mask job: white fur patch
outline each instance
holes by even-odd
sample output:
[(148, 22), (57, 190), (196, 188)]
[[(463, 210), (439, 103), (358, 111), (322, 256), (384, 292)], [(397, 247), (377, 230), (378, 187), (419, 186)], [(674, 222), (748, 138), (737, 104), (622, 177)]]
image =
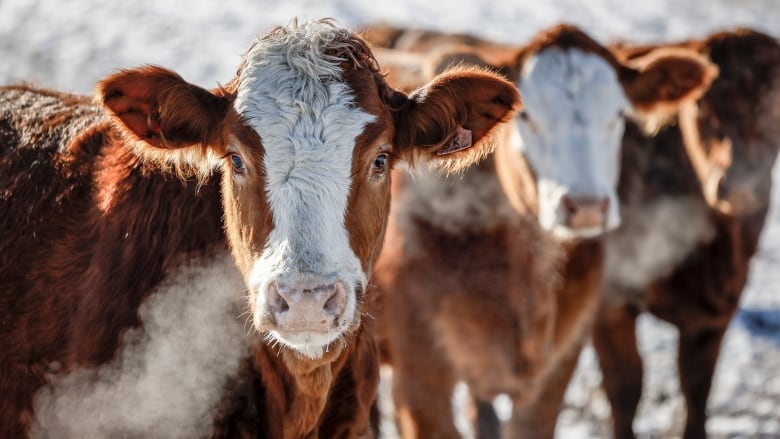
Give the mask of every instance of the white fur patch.
[(575, 231), (565, 227), (560, 205), (563, 195), (608, 198), (610, 202), (606, 220), (606, 231), (621, 224), (616, 191), (619, 173), (620, 148), (624, 129), (624, 121), (621, 114), (629, 109), (629, 102), (612, 66), (597, 55), (576, 49), (563, 50), (551, 47), (528, 59), (523, 68), (518, 86), (528, 118), (516, 117), (517, 131), (511, 141), (525, 156), (536, 176), (539, 201), (539, 221), (544, 228), (561, 237), (588, 237), (593, 235), (593, 230)]
[[(375, 117), (357, 107), (352, 92), (342, 79), (341, 60), (325, 53), (325, 47), (347, 32), (319, 22), (293, 24), (285, 31), (260, 40), (247, 55), (245, 66), (240, 77), (235, 108), (261, 137), (265, 150), (264, 164), (267, 177), (266, 189), (275, 227), (268, 238), (266, 247), (255, 263), (248, 285), (254, 292), (263, 292), (275, 276), (294, 277), (298, 274), (313, 274), (340, 279), (347, 287), (347, 308), (343, 324), (345, 329), (356, 317), (355, 285), (361, 283), (365, 286), (367, 275), (362, 272), (361, 263), (350, 246), (348, 233), (344, 223), (351, 183), (351, 167), (356, 138)], [(280, 341), (310, 357), (339, 336), (339, 331), (324, 336), (311, 338), (302, 345), (276, 337)], [(265, 295), (261, 293), (254, 300), (263, 301)]]
[(246, 329), (239, 310), (245, 286), (231, 256), (226, 253), (184, 265), (158, 287), (156, 292), (143, 303), (138, 312), (144, 329), (130, 329), (124, 335), (124, 348), (111, 363), (95, 369), (80, 369), (58, 379), (53, 386), (41, 389), (35, 397), (35, 417), (31, 433), (34, 438), (105, 438), (130, 437), (159, 438), (186, 438), (201, 437), (210, 430), (213, 419), (212, 411), (222, 395), (223, 387), (229, 377), (238, 371), (240, 358), (247, 353)]

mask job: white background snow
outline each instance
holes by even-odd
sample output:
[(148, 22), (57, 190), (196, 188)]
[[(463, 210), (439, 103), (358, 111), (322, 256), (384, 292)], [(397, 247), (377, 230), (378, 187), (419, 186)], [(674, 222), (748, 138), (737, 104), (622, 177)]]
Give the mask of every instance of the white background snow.
[[(645, 0), (469, 1), (425, 2), (418, 0), (277, 0), (269, 1), (235, 0), (209, 1), (138, 0), (123, 2), (89, 0), (0, 0), (0, 85), (23, 81), (50, 88), (88, 94), (98, 79), (119, 69), (144, 64), (158, 64), (178, 71), (185, 79), (210, 88), (230, 79), (254, 36), (297, 16), (303, 18), (331, 17), (353, 29), (380, 20), (401, 25), (470, 33), (519, 45), (544, 27), (563, 21), (574, 23), (602, 41), (619, 38), (640, 42), (663, 41), (700, 36), (718, 30), (746, 25), (780, 37), (780, 0)], [(773, 209), (740, 311), (726, 337), (709, 405), (711, 416), (708, 426), (713, 438), (780, 438), (780, 243), (780, 213)], [(677, 393), (675, 357), (676, 330), (648, 316), (640, 321), (640, 347), (646, 363), (645, 393), (635, 425), (642, 438), (679, 437), (684, 407)], [(582, 355), (580, 367), (568, 393), (558, 432), (559, 438), (608, 437), (609, 408), (598, 386), (600, 379), (592, 349)]]

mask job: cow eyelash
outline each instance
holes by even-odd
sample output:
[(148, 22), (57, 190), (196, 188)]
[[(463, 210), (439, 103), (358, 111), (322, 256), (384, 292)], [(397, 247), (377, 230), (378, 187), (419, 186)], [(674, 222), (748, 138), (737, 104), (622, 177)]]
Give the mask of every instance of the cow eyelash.
[(390, 156), (388, 153), (379, 153), (375, 158), (372, 164), (372, 170), (381, 171), (385, 169)]
[(237, 174), (243, 174), (246, 172), (246, 168), (245, 164), (243, 160), (239, 154), (235, 152), (229, 152), (220, 157), (223, 159), (230, 159), (231, 164), (233, 171)]
[(377, 153), (370, 165), (369, 176), (369, 181), (378, 181), (382, 179), (386, 175), (389, 164), (392, 158), (392, 154), (390, 152), (382, 151)]
[(243, 160), (238, 154), (231, 154), (230, 159), (231, 159), (231, 163), (235, 172), (238, 173), (242, 174), (244, 173), (246, 169)]

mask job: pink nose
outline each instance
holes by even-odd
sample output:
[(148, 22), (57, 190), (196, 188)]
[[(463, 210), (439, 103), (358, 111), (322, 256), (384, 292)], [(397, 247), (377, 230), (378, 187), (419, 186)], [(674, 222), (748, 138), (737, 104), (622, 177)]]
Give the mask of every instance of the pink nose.
[(581, 196), (575, 197), (566, 195), (561, 199), (561, 204), (564, 216), (565, 223), (573, 229), (600, 228), (606, 226), (607, 215), (609, 207), (609, 199), (605, 197), (601, 198), (588, 196)]
[(345, 311), (347, 300), (345, 288), (342, 282), (324, 283), (320, 281), (302, 280), (283, 283), (272, 282), (266, 292), (267, 303), (279, 330), (292, 333), (301, 332), (327, 332), (337, 328), (340, 320)]

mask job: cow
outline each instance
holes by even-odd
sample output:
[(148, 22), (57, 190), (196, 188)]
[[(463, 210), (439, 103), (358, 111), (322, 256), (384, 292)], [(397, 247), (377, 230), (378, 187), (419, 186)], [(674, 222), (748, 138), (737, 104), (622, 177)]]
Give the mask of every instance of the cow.
[(739, 29), (679, 43), (649, 46), (616, 45), (616, 50), (627, 62), (640, 63), (656, 51), (683, 46), (707, 56), (719, 69), (719, 76), (698, 102), (686, 104), (679, 114), (679, 122), (650, 139), (635, 129), (626, 131), (620, 191), (623, 225), (608, 237), (604, 300), (594, 331), (593, 341), (603, 374), (603, 385), (612, 408), (614, 436), (619, 439), (635, 437), (632, 426), (642, 390), (643, 367), (636, 340), (636, 318), (646, 311), (676, 326), (680, 332), (677, 359), (680, 387), (688, 411), (683, 438), (705, 438), (707, 400), (722, 338), (736, 309), (748, 276), (749, 262), (755, 253), (769, 207), (772, 170), (780, 144), (780, 45), (773, 37), (748, 29)]
[[(460, 438), (452, 417), (451, 396), (457, 381), (467, 384), (476, 410), (477, 437), (509, 437), (551, 438), (563, 395), (598, 308), (605, 257), (604, 235), (621, 224), (617, 192), (622, 136), (627, 120), (638, 120), (650, 130), (680, 106), (699, 97), (716, 74), (714, 67), (694, 51), (678, 50), (660, 54), (639, 69), (622, 63), (607, 49), (574, 26), (562, 24), (541, 32), (527, 44), (503, 54), (491, 51), (490, 56), (506, 60), (504, 64), (495, 65), (482, 59), (481, 46), (433, 49), (439, 65), (421, 71), (437, 71), (452, 63), (484, 63), (507, 75), (519, 88), (522, 105), (514, 124), (502, 127), (494, 156), (456, 178), (443, 178), (423, 171), (414, 172), (414, 178), (396, 179), (386, 242), (374, 272), (374, 285), (380, 290), (378, 324), (384, 358), (393, 368), (393, 393), (398, 424), (403, 438)], [(492, 407), (493, 398), (506, 393), (513, 402), (512, 419), (502, 428)], [(446, 39), (441, 33), (425, 40)], [(395, 48), (416, 51), (412, 45)]]
[[(244, 55), (234, 79), (210, 91), (190, 83), (172, 71), (152, 65), (120, 71), (98, 82), (95, 99), (21, 85), (0, 88), (0, 405), (0, 438), (20, 438), (32, 433), (57, 437), (243, 437), (294, 438), (371, 436), (368, 417), (378, 382), (378, 362), (369, 310), (369, 276), (382, 245), (390, 205), (391, 171), (398, 163), (409, 162), (455, 172), (490, 153), (490, 133), (510, 116), (520, 101), (514, 85), (495, 74), (472, 68), (443, 73), (409, 96), (389, 86), (365, 40), (329, 20), (294, 22), (259, 37)], [(159, 320), (174, 318), (205, 282), (207, 295), (242, 301), (253, 333), (235, 362), (224, 362), (224, 379), (214, 381), (217, 397), (203, 401), (206, 408), (195, 432), (162, 433), (167, 413), (177, 410), (168, 398), (183, 389), (172, 385), (128, 408), (130, 413), (154, 403), (151, 415), (163, 415), (157, 424), (142, 431), (109, 422), (91, 431), (78, 426), (100, 421), (112, 398), (100, 400), (89, 414), (48, 422), (37, 417), (41, 394), (55, 392), (47, 407), (82, 403), (82, 397), (57, 394), (57, 386), (86, 369), (98, 370), (116, 358), (124, 362), (135, 353), (125, 334), (141, 329), (140, 308), (173, 290), (183, 291), (181, 302), (156, 313)], [(233, 320), (243, 338), (237, 315), (190, 321), (193, 350), (217, 319)], [(163, 350), (190, 349), (186, 335), (163, 343)], [(188, 374), (192, 366), (181, 360), (161, 381)], [(210, 406), (219, 406), (211, 423)], [(175, 401), (198, 397), (196, 391)], [(208, 359), (219, 366), (222, 358)]]

